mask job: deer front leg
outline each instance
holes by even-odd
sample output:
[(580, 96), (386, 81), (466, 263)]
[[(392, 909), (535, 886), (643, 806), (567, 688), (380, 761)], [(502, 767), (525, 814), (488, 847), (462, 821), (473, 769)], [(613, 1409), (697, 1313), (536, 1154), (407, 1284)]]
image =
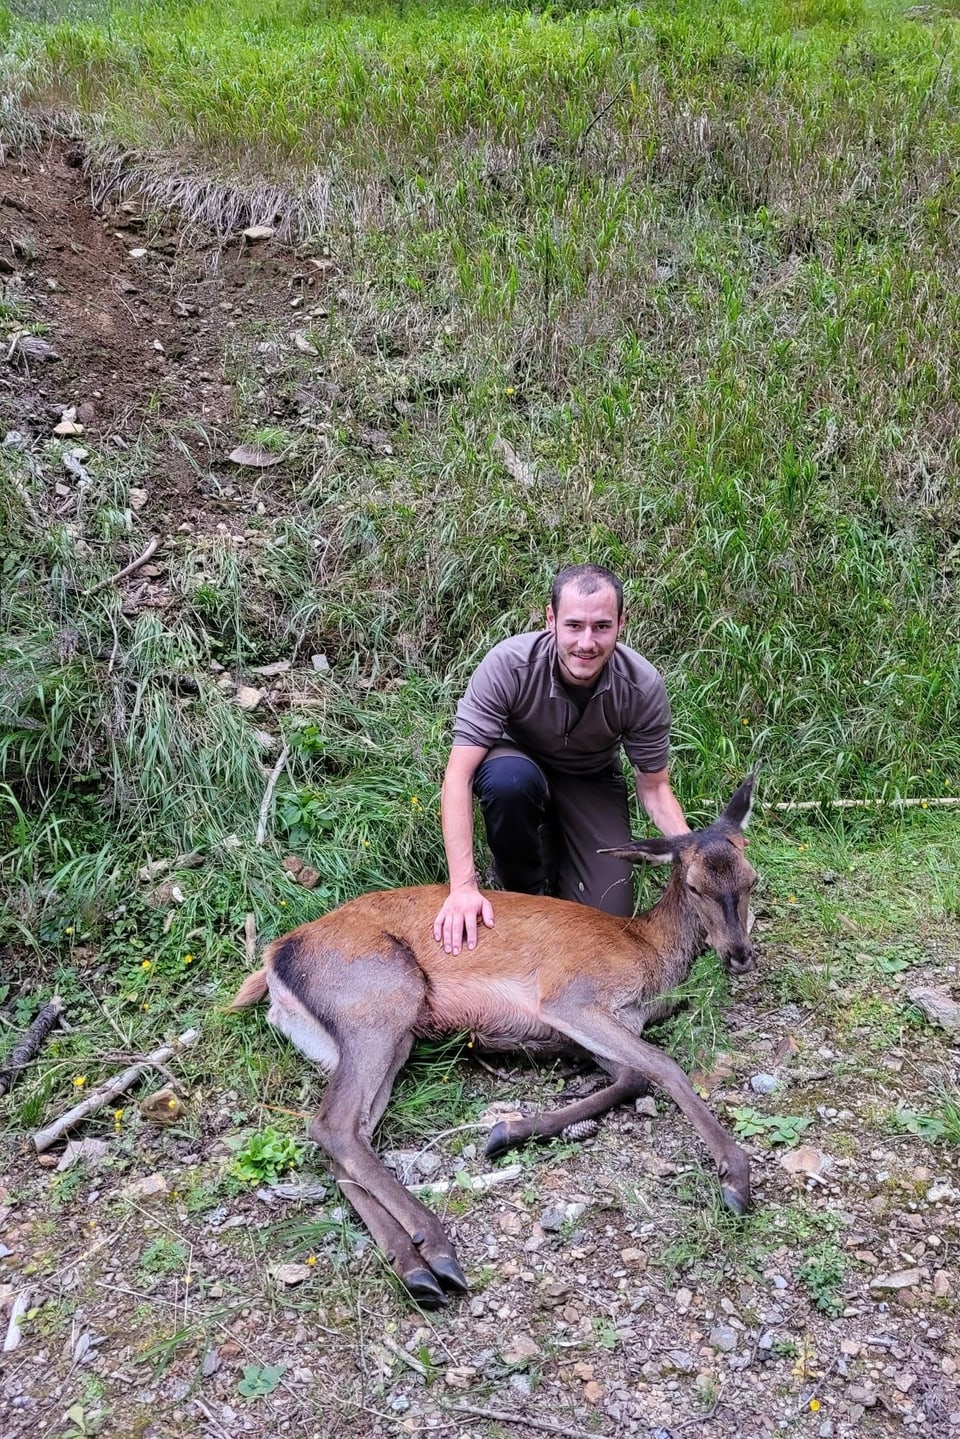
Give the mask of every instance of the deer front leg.
[(543, 1003), (542, 1018), (596, 1056), (635, 1072), (666, 1092), (694, 1126), (715, 1159), (724, 1202), (735, 1214), (743, 1214), (750, 1205), (750, 1177), (748, 1156), (732, 1138), (694, 1091), (681, 1067), (662, 1051), (638, 1037), (605, 1010), (594, 1004), (584, 1004), (573, 994)]

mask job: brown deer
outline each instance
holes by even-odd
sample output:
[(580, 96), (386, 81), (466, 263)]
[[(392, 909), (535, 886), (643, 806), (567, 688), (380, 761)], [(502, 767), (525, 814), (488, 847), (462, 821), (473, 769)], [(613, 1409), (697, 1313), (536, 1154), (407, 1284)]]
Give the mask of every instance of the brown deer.
[(471, 1030), (482, 1047), (553, 1055), (588, 1052), (612, 1078), (609, 1086), (554, 1112), (496, 1124), (485, 1151), (493, 1158), (532, 1138), (547, 1138), (645, 1092), (649, 1082), (665, 1091), (690, 1121), (716, 1160), (724, 1202), (739, 1215), (750, 1205), (749, 1159), (694, 1092), (682, 1068), (639, 1035), (646, 1024), (672, 1008), (665, 994), (686, 978), (695, 959), (711, 946), (734, 975), (754, 967), (754, 949), (747, 932), (748, 900), (757, 876), (743, 853), (755, 775), (751, 773), (714, 824), (690, 835), (634, 841), (614, 852), (631, 860), (674, 864), (669, 883), (654, 908), (628, 922), (569, 901), (509, 893), (496, 894), (496, 922), (470, 954), (448, 955), (432, 938), (432, 922), (445, 892), (437, 885), (368, 893), (270, 943), (263, 968), (245, 981), (229, 1008), (239, 1009), (270, 995), (269, 1021), (330, 1075), (324, 1098), (309, 1127), (310, 1137), (325, 1150), (344, 1193), (415, 1300), (425, 1306), (443, 1304), (446, 1289), (465, 1292), (469, 1285), (440, 1221), (383, 1166), (370, 1141), (415, 1039)]

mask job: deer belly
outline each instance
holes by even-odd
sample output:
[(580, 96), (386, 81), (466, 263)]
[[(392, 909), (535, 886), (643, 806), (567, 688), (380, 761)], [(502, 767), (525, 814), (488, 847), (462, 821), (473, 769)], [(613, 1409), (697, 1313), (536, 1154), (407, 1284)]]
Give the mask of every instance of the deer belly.
[(431, 982), (427, 996), (427, 1016), (431, 1033), (447, 1033), (457, 1030), (469, 1030), (482, 1047), (506, 1051), (524, 1049), (544, 1053), (561, 1052), (569, 1042), (539, 1016), (539, 988), (533, 981), (485, 979), (479, 982), (464, 978), (458, 980), (445, 978)]
[(339, 1064), (340, 1055), (338, 1047), (327, 1030), (285, 986), (271, 973), (268, 977), (271, 1001), (267, 1017), (268, 1022), (289, 1038), (298, 1050), (328, 1073), (333, 1073)]

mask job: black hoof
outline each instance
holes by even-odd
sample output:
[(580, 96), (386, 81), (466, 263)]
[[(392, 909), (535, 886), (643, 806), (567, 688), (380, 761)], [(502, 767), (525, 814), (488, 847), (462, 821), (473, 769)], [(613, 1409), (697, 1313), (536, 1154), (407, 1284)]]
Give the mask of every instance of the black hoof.
[(461, 1293), (469, 1293), (469, 1284), (457, 1260), (452, 1256), (444, 1256), (431, 1261), (431, 1268), (435, 1276), (448, 1288), (456, 1290)]
[(516, 1142), (511, 1139), (508, 1123), (500, 1122), (491, 1130), (485, 1149), (485, 1157), (489, 1159), (496, 1159), (509, 1152)]
[(404, 1284), (415, 1302), (420, 1306), (426, 1309), (438, 1308), (446, 1305), (447, 1299), (430, 1270), (422, 1267), (401, 1276)]
[(744, 1195), (738, 1190), (730, 1186), (722, 1185), (721, 1190), (722, 1198), (726, 1207), (737, 1216), (743, 1216), (750, 1208), (750, 1198), (749, 1193)]

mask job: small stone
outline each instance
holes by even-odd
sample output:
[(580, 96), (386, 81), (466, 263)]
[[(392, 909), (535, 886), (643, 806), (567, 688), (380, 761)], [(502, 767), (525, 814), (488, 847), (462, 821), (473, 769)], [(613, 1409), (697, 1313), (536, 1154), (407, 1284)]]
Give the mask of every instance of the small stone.
[(84, 433), (84, 426), (73, 420), (63, 419), (53, 429), (53, 434), (60, 437), (71, 437), (78, 436)]
[(107, 1142), (93, 1137), (87, 1137), (81, 1140), (68, 1142), (57, 1165), (58, 1172), (69, 1170), (74, 1164), (84, 1163), (93, 1168), (97, 1168), (110, 1151)]
[(256, 709), (263, 699), (263, 691), (252, 687), (240, 685), (236, 690), (234, 698), (239, 707), (244, 710), (249, 711)]
[(652, 1095), (647, 1095), (639, 1098), (635, 1101), (635, 1112), (639, 1115), (651, 1118), (657, 1118), (659, 1113), (655, 1099)]
[(894, 1381), (895, 1386), (902, 1394), (907, 1394), (916, 1382), (917, 1376), (909, 1371), (905, 1371), (896, 1377)]
[(908, 998), (921, 1009), (929, 1022), (943, 1028), (947, 1034), (954, 1038), (960, 1038), (960, 1004), (946, 990), (934, 987), (917, 987), (908, 991)]
[(960, 1200), (960, 1192), (944, 1180), (931, 1186), (927, 1191), (925, 1196), (928, 1203), (936, 1204), (944, 1202), (952, 1203)]
[(922, 1276), (919, 1268), (913, 1268), (878, 1276), (872, 1280), (870, 1286), (871, 1290), (886, 1290), (895, 1291), (913, 1288), (919, 1284)]
[(158, 1173), (154, 1173), (139, 1180), (124, 1188), (121, 1192), (123, 1196), (131, 1198), (148, 1198), (168, 1193), (168, 1185), (164, 1176)]
[(136, 247), (129, 250), (128, 253), (129, 257), (133, 259), (141, 259), (147, 256), (148, 250), (144, 247)]
[(444, 1379), (448, 1387), (463, 1390), (469, 1389), (472, 1383), (477, 1377), (478, 1372), (476, 1368), (466, 1365), (449, 1367), (445, 1372)]
[(131, 508), (137, 511), (141, 510), (146, 504), (149, 497), (147, 491), (136, 487), (131, 487), (129, 491), (129, 500)]
[(312, 1268), (305, 1264), (292, 1263), (279, 1266), (272, 1271), (275, 1278), (278, 1282), (288, 1287), (295, 1287), (310, 1278), (313, 1272)]
[(557, 1232), (561, 1230), (565, 1222), (565, 1212), (558, 1207), (553, 1207), (544, 1211), (539, 1220), (542, 1229), (548, 1233)]
[(312, 668), (319, 673), (324, 673), (329, 672), (330, 666), (325, 654), (314, 654), (311, 658)]
[(933, 1292), (936, 1298), (943, 1298), (949, 1295), (952, 1287), (950, 1277), (946, 1270), (940, 1269), (934, 1274), (933, 1283)]
[(773, 1093), (777, 1087), (778, 1083), (776, 1076), (766, 1073), (758, 1073), (751, 1077), (750, 1082), (751, 1089), (756, 1093), (763, 1095), (768, 1095)]
[(686, 1313), (692, 1303), (693, 1297), (693, 1293), (687, 1288), (682, 1288), (677, 1291), (675, 1298), (675, 1307), (679, 1313)]
[(539, 1357), (541, 1352), (536, 1342), (531, 1336), (521, 1334), (515, 1336), (503, 1347), (501, 1351), (504, 1362), (509, 1365), (525, 1365), (534, 1359)]
[(265, 241), (273, 237), (275, 233), (275, 228), (267, 225), (251, 225), (242, 231), (243, 238), (251, 242)]
[(731, 1353), (736, 1350), (738, 1341), (736, 1331), (728, 1326), (721, 1325), (713, 1328), (710, 1332), (708, 1342), (711, 1347), (723, 1353)]

